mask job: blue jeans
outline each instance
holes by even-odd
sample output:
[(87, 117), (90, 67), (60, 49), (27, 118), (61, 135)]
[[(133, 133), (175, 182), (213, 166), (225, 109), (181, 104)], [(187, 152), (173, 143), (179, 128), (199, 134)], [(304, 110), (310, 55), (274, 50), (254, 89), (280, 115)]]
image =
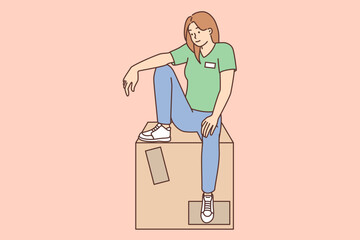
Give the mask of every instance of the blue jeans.
[(213, 134), (209, 133), (207, 137), (203, 137), (201, 131), (201, 124), (204, 119), (212, 115), (212, 112), (208, 112), (192, 110), (183, 92), (173, 69), (168, 65), (156, 68), (154, 75), (154, 82), (156, 105), (158, 123), (167, 124), (174, 123), (176, 127), (185, 132), (197, 132), (202, 142), (202, 191), (208, 193), (215, 191), (215, 187), (219, 162), (219, 138), (221, 126), (221, 116), (220, 116)]

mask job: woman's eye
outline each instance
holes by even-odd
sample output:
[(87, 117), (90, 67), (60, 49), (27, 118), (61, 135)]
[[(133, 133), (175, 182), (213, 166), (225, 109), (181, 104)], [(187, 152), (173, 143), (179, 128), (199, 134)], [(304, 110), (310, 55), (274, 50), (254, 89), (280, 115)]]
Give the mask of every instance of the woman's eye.
[(197, 32), (200, 34), (200, 31)]

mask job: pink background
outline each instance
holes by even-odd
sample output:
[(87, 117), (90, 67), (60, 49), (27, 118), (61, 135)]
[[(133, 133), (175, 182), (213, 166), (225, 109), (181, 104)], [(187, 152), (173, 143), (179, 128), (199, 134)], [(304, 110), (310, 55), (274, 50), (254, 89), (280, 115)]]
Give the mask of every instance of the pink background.
[[(1, 1), (0, 6), (1, 43), (0, 48), (0, 112), (0, 239), (171, 239), (337, 239), (360, 239), (360, 200), (359, 189), (360, 131), (359, 122), (360, 84), (359, 1), (216, 1), (60, 1)], [(156, 120), (152, 82), (152, 70), (141, 72), (137, 90), (127, 99), (122, 88), (122, 79), (131, 65), (153, 55), (171, 50), (183, 44), (183, 25), (187, 16), (199, 10), (206, 10), (216, 18), (220, 31), (220, 40), (231, 44), (235, 50), (238, 68), (232, 95), (223, 115), (223, 121), (235, 142), (235, 231), (135, 231), (134, 226), (134, 143), (139, 132), (148, 120)]]

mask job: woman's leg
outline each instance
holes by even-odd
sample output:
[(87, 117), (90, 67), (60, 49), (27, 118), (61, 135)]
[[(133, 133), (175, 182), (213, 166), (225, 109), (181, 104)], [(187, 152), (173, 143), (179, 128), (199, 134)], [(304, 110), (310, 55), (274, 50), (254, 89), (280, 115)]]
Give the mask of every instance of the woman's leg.
[(158, 122), (162, 124), (170, 124), (172, 120), (176, 127), (183, 131), (192, 132), (198, 131), (198, 126), (201, 125), (201, 119), (194, 113), (189, 104), (184, 94), (176, 76), (173, 70), (169, 65), (164, 65), (166, 66), (159, 67), (155, 69), (154, 78), (154, 83), (157, 117)]
[[(219, 163), (219, 156), (220, 158), (219, 149), (219, 140), (221, 125), (221, 117), (220, 115), (217, 125), (213, 134), (210, 134), (206, 137), (201, 136), (202, 140), (202, 190), (206, 193), (212, 193), (215, 189), (216, 182)], [(200, 133), (201, 135), (201, 130)]]
[[(219, 160), (219, 138), (221, 126), (221, 116), (219, 119), (213, 134), (209, 134), (207, 137), (203, 137), (201, 133), (201, 122), (207, 117), (211, 115), (211, 112), (204, 112), (193, 110), (191, 108), (185, 97), (177, 78), (174, 72), (170, 66), (166, 65), (155, 69), (154, 82), (157, 114), (158, 122), (162, 124), (170, 124), (171, 120), (180, 130), (190, 132), (197, 132), (202, 140), (202, 189), (204, 193), (212, 193), (215, 189)], [(210, 222), (213, 218), (214, 214), (212, 194), (210, 197), (203, 195), (203, 198), (201, 212), (201, 217), (204, 222)]]

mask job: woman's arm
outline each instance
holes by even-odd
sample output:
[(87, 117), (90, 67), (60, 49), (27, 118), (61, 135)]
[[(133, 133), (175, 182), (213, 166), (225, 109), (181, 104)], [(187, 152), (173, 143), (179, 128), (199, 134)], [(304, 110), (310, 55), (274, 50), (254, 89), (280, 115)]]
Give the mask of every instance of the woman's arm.
[(131, 89), (134, 93), (138, 80), (138, 72), (140, 71), (149, 69), (154, 68), (168, 64), (174, 61), (171, 54), (169, 53), (162, 53), (149, 58), (142, 61), (132, 66), (128, 71), (123, 80), (123, 86), (126, 94), (128, 97), (130, 93), (129, 89), (131, 85)]
[(202, 134), (203, 136), (207, 137), (210, 132), (211, 136), (215, 130), (218, 120), (218, 119), (223, 111), (228, 100), (231, 94), (234, 76), (234, 70), (230, 69), (232, 70), (226, 70), (221, 72), (220, 75), (220, 91), (217, 98), (212, 115), (202, 121)]

